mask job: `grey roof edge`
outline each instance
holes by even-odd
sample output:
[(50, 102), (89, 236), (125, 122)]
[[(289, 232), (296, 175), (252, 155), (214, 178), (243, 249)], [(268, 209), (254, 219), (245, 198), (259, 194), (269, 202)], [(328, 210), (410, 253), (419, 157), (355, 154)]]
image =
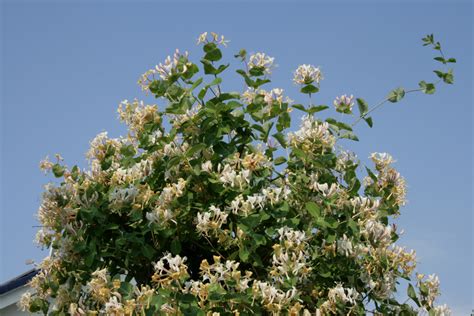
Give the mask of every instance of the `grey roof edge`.
[(38, 269), (32, 269), (10, 280), (0, 284), (0, 295), (2, 295), (22, 286), (26, 285), (39, 271)]

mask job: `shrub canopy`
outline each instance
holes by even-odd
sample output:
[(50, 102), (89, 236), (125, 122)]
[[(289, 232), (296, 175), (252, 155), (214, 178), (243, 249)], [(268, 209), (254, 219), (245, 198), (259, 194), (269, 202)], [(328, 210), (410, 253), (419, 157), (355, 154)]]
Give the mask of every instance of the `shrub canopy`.
[[(44, 160), (40, 166), (62, 180), (60, 184), (47, 184), (38, 214), (41, 225), (36, 239), (43, 247), (53, 247), (53, 253), (38, 265), (41, 272), (29, 283), (36, 291), (23, 297), (19, 306), (26, 310), (54, 315), (133, 315), (230, 315), (265, 314), (316, 315), (414, 314), (447, 315), (450, 309), (434, 304), (439, 292), (439, 278), (414, 273), (416, 264), (415, 252), (396, 245), (400, 233), (393, 221), (405, 204), (405, 179), (394, 169), (392, 157), (386, 153), (371, 153), (374, 167), (362, 169), (354, 153), (341, 149), (341, 139), (358, 140), (352, 129), (362, 119), (372, 128), (371, 112), (386, 102), (398, 102), (408, 93), (419, 91), (431, 94), (439, 81), (453, 83), (452, 71), (435, 71), (440, 80), (435, 83), (420, 82), (420, 88), (412, 90), (395, 89), (380, 103), (370, 108), (364, 99), (346, 95), (335, 97), (334, 109), (348, 119), (320, 118), (330, 106), (313, 104), (312, 98), (319, 90), (323, 76), (319, 67), (303, 64), (295, 70), (293, 81), (298, 85), (305, 101), (298, 103), (287, 97), (282, 89), (268, 87), (275, 59), (263, 53), (248, 55), (244, 49), (234, 55), (241, 69), (235, 71), (245, 84), (244, 92), (223, 91), (222, 78), (229, 65), (222, 62), (222, 49), (227, 43), (223, 36), (204, 33), (197, 38), (204, 51), (200, 64), (192, 62), (187, 53), (177, 52), (139, 78), (139, 83), (144, 91), (163, 101), (163, 108), (137, 100), (121, 102), (118, 111), (120, 120), (127, 124), (129, 132), (124, 138), (109, 138), (105, 131), (92, 140), (87, 155), (91, 166), (86, 170), (64, 165), (59, 154), (56, 162)], [(430, 35), (422, 40), (441, 54), (436, 59), (445, 65), (456, 61), (444, 57), (440, 44)], [(289, 132), (293, 110), (303, 113), (299, 130)], [(406, 294), (400, 293), (401, 283), (408, 286)], [(363, 172), (367, 174), (362, 180), (357, 176)], [(357, 102), (358, 114), (353, 113)]]

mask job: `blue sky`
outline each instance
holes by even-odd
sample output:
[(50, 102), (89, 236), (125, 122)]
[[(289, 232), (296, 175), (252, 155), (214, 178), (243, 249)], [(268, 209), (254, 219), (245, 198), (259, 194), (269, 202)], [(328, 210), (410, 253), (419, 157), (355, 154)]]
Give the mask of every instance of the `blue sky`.
[[(195, 41), (198, 34), (207, 30), (224, 34), (231, 42), (226, 52), (228, 59), (242, 47), (251, 52), (264, 51), (275, 58), (278, 65), (273, 74), (274, 87), (281, 87), (294, 99), (304, 101), (291, 81), (293, 70), (301, 63), (320, 65), (325, 76), (316, 102), (330, 104), (334, 97), (345, 93), (364, 98), (373, 105), (395, 87), (416, 88), (419, 80), (435, 80), (432, 70), (437, 67), (432, 50), (421, 46), (420, 37), (433, 32), (443, 44), (448, 55), (457, 58), (455, 86), (440, 86), (436, 95), (409, 94), (402, 103), (388, 104), (374, 115), (374, 129), (361, 124), (356, 128), (361, 142), (349, 145), (364, 163), (371, 152), (389, 152), (396, 158), (399, 171), (405, 176), (409, 186), (408, 203), (397, 222), (405, 232), (399, 243), (417, 251), (420, 271), (439, 274), (442, 284), (441, 303), (449, 303), (456, 315), (467, 315), (473, 306), (472, 166), (472, 5), (469, 1), (433, 1), (343, 2), (265, 1), (220, 3), (214, 2), (107, 2), (3, 1), (1, 9), (1, 154), (0, 283), (28, 269), (24, 263), (26, 259), (40, 260), (45, 254), (32, 243), (37, 223), (34, 216), (39, 205), (42, 186), (52, 179), (39, 172), (38, 162), (47, 155), (62, 154), (68, 164), (86, 166), (85, 154), (90, 139), (105, 129), (113, 137), (125, 134), (125, 128), (117, 121), (116, 107), (122, 99), (146, 98), (135, 83), (139, 75), (162, 60), (177, 48), (188, 50), (197, 62), (200, 57)], [(240, 80), (235, 75), (225, 87), (235, 90), (243, 88)]]

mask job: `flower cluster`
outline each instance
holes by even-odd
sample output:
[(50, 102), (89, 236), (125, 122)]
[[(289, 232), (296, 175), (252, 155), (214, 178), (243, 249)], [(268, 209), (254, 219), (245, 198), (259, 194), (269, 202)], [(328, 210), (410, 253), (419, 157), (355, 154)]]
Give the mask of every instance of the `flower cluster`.
[(257, 281), (253, 283), (252, 289), (254, 297), (260, 299), (266, 310), (270, 312), (275, 315), (277, 315), (282, 311), (289, 310), (292, 303), (296, 300), (297, 292), (295, 288), (289, 289), (291, 290), (284, 291), (274, 286), (267, 282)]
[(127, 124), (131, 132), (135, 133), (138, 136), (143, 132), (144, 128), (147, 124), (160, 123), (161, 118), (158, 114), (158, 109), (156, 105), (145, 105), (143, 101), (135, 99), (132, 103), (127, 100), (122, 101), (119, 106), (118, 110), (119, 117), (121, 121)]
[(197, 217), (197, 223), (196, 228), (199, 233), (209, 236), (210, 233), (214, 235), (218, 235), (221, 228), (223, 224), (225, 224), (227, 220), (228, 214), (222, 211), (218, 208), (213, 205), (211, 205), (208, 212), (198, 212)]
[(161, 287), (167, 288), (172, 287), (179, 284), (188, 277), (187, 266), (185, 263), (187, 259), (186, 257), (182, 257), (178, 255), (173, 256), (169, 253), (167, 253), (154, 264), (154, 268), (155, 272), (151, 278), (154, 283)]
[(270, 112), (273, 105), (277, 104), (280, 108), (284, 102), (288, 104), (294, 102), (288, 97), (283, 95), (283, 89), (277, 88), (267, 91), (263, 89), (256, 90), (252, 88), (248, 88), (242, 95), (242, 101), (246, 103), (246, 104), (250, 104), (254, 102), (254, 101), (257, 96), (261, 96), (266, 105), (268, 106), (265, 111)]
[(353, 98), (354, 99), (353, 95), (350, 96), (344, 95), (341, 96), (336, 98), (333, 103), (337, 112), (349, 114), (352, 113), (352, 109), (354, 104)]
[(323, 79), (322, 73), (319, 67), (316, 67), (312, 65), (306, 64), (305, 64), (298, 66), (298, 67), (295, 71), (293, 81), (297, 84), (304, 85), (311, 84), (314, 82), (319, 85), (321, 80)]
[(217, 33), (211, 32), (208, 36), (208, 32), (203, 32), (205, 33), (200, 34), (198, 38), (197, 43), (198, 45), (204, 43), (213, 43), (223, 45), (225, 48), (229, 42), (228, 40), (225, 40), (224, 35), (220, 35), (220, 37)]
[(175, 199), (183, 195), (186, 184), (186, 182), (184, 179), (180, 178), (177, 183), (168, 184), (166, 187), (164, 187), (161, 193), (157, 199), (155, 207), (152, 211), (147, 213), (146, 217), (150, 222), (155, 223), (159, 225), (166, 225), (168, 221), (175, 221), (173, 219), (176, 215), (171, 208), (171, 204), (173, 203)]
[(248, 66), (249, 70), (256, 69), (263, 71), (265, 73), (270, 74), (272, 70), (274, 61), (274, 58), (269, 56), (264, 53), (260, 52), (256, 52), (258, 53), (253, 54), (249, 57)]
[(356, 304), (356, 301), (359, 297), (359, 293), (355, 289), (351, 288), (344, 288), (339, 282), (336, 287), (332, 288), (328, 291), (328, 300), (320, 306), (323, 314), (337, 313), (337, 305), (338, 303), (354, 305)]
[(166, 80), (170, 79), (173, 76), (178, 76), (185, 73), (192, 64), (188, 61), (188, 51), (183, 54), (177, 49), (176, 50), (172, 57), (168, 55), (163, 63), (159, 63), (155, 68), (148, 70), (143, 74), (139, 77), (138, 83), (141, 87), (143, 91), (148, 91), (151, 83), (155, 80), (155, 75), (158, 75), (161, 79)]
[(308, 246), (306, 242), (307, 237), (306, 237), (305, 232), (297, 231), (285, 226), (285, 227), (278, 229), (279, 239), (280, 243), (272, 245), (274, 252), (272, 262), (272, 268), (270, 273), (274, 278), (280, 282), (284, 282), (284, 280), (290, 278), (290, 276), (300, 277), (303, 279), (308, 275), (312, 267), (308, 267), (307, 260), (308, 255), (306, 249)]
[(373, 161), (375, 163), (376, 169), (379, 172), (377, 176), (377, 181), (369, 180), (368, 184), (378, 191), (383, 191), (387, 190), (391, 193), (386, 198), (391, 200), (396, 205), (403, 206), (406, 202), (406, 188), (405, 179), (390, 165), (394, 162), (393, 157), (386, 153), (373, 153), (370, 157)]
[(311, 151), (318, 149), (332, 149), (335, 143), (336, 139), (331, 133), (329, 129), (329, 124), (326, 122), (321, 123), (312, 116), (303, 116), (301, 126), (299, 130), (293, 133), (288, 134), (289, 141), (291, 145), (296, 147), (300, 147), (304, 150)]

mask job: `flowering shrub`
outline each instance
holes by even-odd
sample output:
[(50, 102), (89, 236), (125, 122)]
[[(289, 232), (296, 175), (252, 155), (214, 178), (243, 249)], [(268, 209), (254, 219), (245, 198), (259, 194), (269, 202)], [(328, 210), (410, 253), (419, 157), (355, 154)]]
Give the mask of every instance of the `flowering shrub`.
[[(293, 80), (309, 98), (308, 105), (295, 103), (280, 89), (263, 89), (269, 82), (275, 59), (263, 53), (249, 55), (243, 49), (235, 56), (244, 66), (236, 71), (246, 84), (243, 92), (224, 92), (221, 87), (222, 74), (230, 65), (219, 64), (226, 41), (222, 35), (203, 33), (197, 40), (203, 48), (202, 69), (179, 51), (140, 77), (139, 83), (144, 91), (164, 101), (163, 109), (137, 100), (121, 102), (118, 111), (120, 120), (129, 126), (127, 137), (111, 138), (104, 132), (93, 139), (87, 155), (91, 163), (88, 170), (65, 166), (58, 154), (57, 162), (43, 161), (41, 167), (62, 179), (60, 185), (47, 185), (38, 214), (42, 227), (36, 236), (40, 245), (53, 248), (53, 253), (37, 266), (41, 270), (30, 283), (35, 293), (24, 295), (19, 305), (25, 310), (54, 315), (133, 315), (231, 315), (263, 314), (316, 315), (414, 314), (447, 315), (450, 310), (444, 305), (438, 306), (439, 282), (435, 275), (415, 274), (416, 262), (415, 252), (395, 244), (400, 234), (393, 222), (405, 202), (406, 182), (393, 166), (394, 159), (387, 153), (372, 153), (374, 169), (366, 168), (367, 176), (360, 181), (357, 174), (360, 164), (355, 155), (337, 146), (341, 139), (358, 140), (352, 129), (361, 120), (372, 126), (371, 112), (386, 102), (397, 102), (408, 93), (419, 91), (432, 94), (437, 83), (420, 82), (420, 88), (412, 90), (396, 89), (371, 109), (363, 99), (345, 95), (336, 97), (333, 103), (336, 111), (355, 119), (352, 125), (332, 118), (322, 119), (314, 115), (330, 107), (312, 104), (311, 96), (318, 92), (323, 78), (320, 68), (302, 64), (295, 71)], [(304, 112), (299, 130), (288, 133), (292, 109)], [(440, 44), (430, 35), (423, 40), (442, 55), (436, 59), (446, 65), (456, 60), (444, 58)], [(436, 72), (442, 82), (452, 83), (453, 76), (451, 70)], [(406, 295), (399, 295), (400, 279), (409, 280)], [(356, 102), (360, 115), (352, 114)], [(211, 77), (199, 76), (200, 70)]]

